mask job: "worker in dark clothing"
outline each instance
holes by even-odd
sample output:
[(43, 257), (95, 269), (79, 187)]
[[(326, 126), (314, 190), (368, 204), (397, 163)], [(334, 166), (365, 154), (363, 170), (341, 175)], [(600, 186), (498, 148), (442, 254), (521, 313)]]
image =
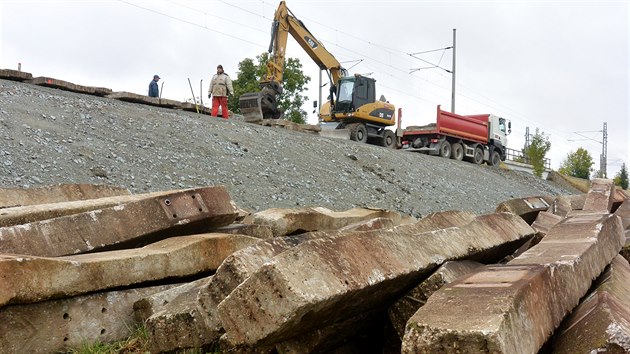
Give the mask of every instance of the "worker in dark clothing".
[(158, 82), (160, 78), (158, 75), (154, 75), (153, 80), (150, 82), (149, 87), (148, 96), (151, 97), (159, 97), (159, 90), (157, 82)]

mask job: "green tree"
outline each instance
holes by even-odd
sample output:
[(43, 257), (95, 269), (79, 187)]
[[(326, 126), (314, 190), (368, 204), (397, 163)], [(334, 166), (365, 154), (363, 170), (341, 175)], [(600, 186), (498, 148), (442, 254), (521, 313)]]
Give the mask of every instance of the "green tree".
[(533, 167), (535, 176), (542, 177), (545, 167), (545, 157), (551, 147), (551, 144), (547, 136), (545, 136), (543, 132), (539, 132), (538, 127), (535, 133), (529, 146), (522, 149), (523, 155), (526, 159)]
[(627, 169), (625, 163), (623, 163), (620, 170), (616, 175), (614, 178), (614, 184), (621, 187), (621, 188), (625, 190), (628, 189), (628, 185), (629, 183), (628, 178), (628, 174)]
[[(285, 63), (283, 74), (283, 92), (278, 98), (278, 104), (283, 110), (285, 119), (298, 123), (305, 123), (307, 114), (301, 107), (309, 98), (302, 94), (311, 78), (303, 74), (302, 65), (298, 59), (294, 58), (288, 58)], [(237, 78), (233, 80), (234, 94), (228, 103), (229, 107), (233, 112), (240, 113), (239, 104), (239, 97), (245, 93), (260, 91), (259, 84), (260, 79), (266, 75), (266, 64), (270, 54), (266, 52), (256, 57), (256, 63), (249, 57), (238, 63), (239, 70), (237, 74)]]
[(590, 179), (590, 172), (592, 172), (592, 168), (591, 168), (594, 163), (592, 158), (586, 149), (580, 147), (574, 152), (570, 152), (562, 163), (559, 172), (566, 175), (586, 179)]

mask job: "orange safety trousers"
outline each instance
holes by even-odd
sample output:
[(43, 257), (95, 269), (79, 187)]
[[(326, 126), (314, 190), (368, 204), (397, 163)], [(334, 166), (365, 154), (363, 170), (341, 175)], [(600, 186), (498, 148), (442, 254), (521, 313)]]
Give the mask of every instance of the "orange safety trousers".
[(218, 113), (219, 106), (221, 106), (222, 113), (222, 117), (227, 120), (229, 115), (228, 106), (228, 97), (224, 96), (212, 96), (212, 110), (211, 115), (216, 117)]

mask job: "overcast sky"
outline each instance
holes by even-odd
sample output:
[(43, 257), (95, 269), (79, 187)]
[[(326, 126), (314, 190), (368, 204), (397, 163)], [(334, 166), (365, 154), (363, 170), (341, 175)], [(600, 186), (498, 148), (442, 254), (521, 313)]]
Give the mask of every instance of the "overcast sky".
[[(442, 50), (414, 56), (408, 54), (445, 48), (452, 45), (453, 29), (457, 29), (456, 54), (456, 114), (492, 113), (511, 119), (512, 127), (508, 147), (520, 150), (524, 145), (526, 126), (532, 134), (538, 129), (548, 135), (552, 148), (548, 156), (556, 170), (568, 153), (582, 146), (589, 151), (598, 170), (604, 121), (608, 127), (608, 175), (611, 179), (624, 161), (628, 165), (630, 150), (628, 1), (344, 1), (312, 1), (288, 0), (287, 6), (351, 73), (369, 74), (377, 80), (377, 96), (383, 94), (390, 102), (403, 109), (403, 126), (426, 124), (434, 121), (437, 104), (450, 111), (451, 103), (451, 74), (439, 68), (411, 71), (428, 65), (422, 59), (448, 70), (452, 69), (452, 50)], [(219, 63), (234, 80), (240, 60), (254, 57), (267, 50), (270, 39), (270, 26), (278, 1), (226, 1), (142, 0), (58, 1), (0, 0), (1, 26), (0, 68), (17, 69), (18, 63), (34, 76), (47, 76), (83, 85), (108, 87), (114, 90), (145, 94), (153, 74), (160, 74), (164, 98), (184, 101), (193, 98), (187, 79), (198, 97), (202, 79), (204, 98), (210, 78)], [(310, 101), (318, 99), (318, 69), (294, 41), (290, 39), (286, 55), (301, 59), (305, 73), (312, 78), (307, 94)], [(308, 103), (309, 122), (315, 123), (317, 119)]]

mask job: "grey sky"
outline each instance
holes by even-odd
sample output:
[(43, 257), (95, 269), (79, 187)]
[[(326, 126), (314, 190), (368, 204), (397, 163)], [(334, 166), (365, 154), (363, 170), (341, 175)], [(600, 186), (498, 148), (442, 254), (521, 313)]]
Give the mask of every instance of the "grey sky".
[[(457, 63), (456, 112), (462, 114), (494, 113), (512, 120), (512, 133), (509, 137), (509, 148), (520, 149), (523, 145), (526, 126), (532, 134), (537, 127), (550, 137), (552, 166), (556, 170), (568, 153), (582, 146), (588, 150), (599, 168), (603, 121), (608, 123), (608, 175), (612, 178), (623, 162), (629, 162), (629, 74), (628, 1), (312, 1), (288, 0), (287, 5), (347, 68), (362, 59), (350, 72), (369, 74), (377, 80), (377, 91), (403, 110), (403, 126), (425, 124), (434, 120), (436, 105), (450, 110), (451, 75), (439, 68), (409, 72), (426, 64), (406, 54), (446, 47), (452, 45), (452, 29), (457, 28)], [(159, 73), (164, 83), (163, 97), (179, 100), (191, 99), (188, 77), (198, 97), (201, 79), (204, 93), (217, 64), (222, 64), (228, 74), (235, 78), (238, 62), (247, 57), (253, 58), (267, 49), (271, 22), (278, 1), (228, 1), (140, 0), (58, 1), (1, 0), (0, 68), (16, 69), (19, 61), (23, 70), (38, 76), (48, 76), (84, 85), (109, 87), (114, 90), (146, 94), (152, 74)], [(300, 58), (306, 74), (312, 78), (308, 94), (310, 100), (317, 100), (318, 70), (297, 44), (290, 39), (287, 56)], [(451, 70), (452, 50), (425, 54), (419, 57)], [(312, 123), (317, 122), (310, 102), (305, 108)], [(586, 139), (573, 132), (585, 132)]]

